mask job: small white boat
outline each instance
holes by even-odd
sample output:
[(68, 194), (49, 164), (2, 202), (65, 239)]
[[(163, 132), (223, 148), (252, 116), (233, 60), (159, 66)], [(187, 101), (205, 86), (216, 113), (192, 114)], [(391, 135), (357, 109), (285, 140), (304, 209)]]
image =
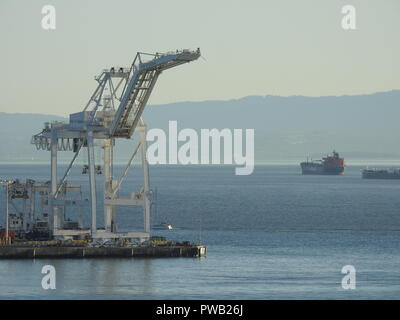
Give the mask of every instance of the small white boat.
[(157, 225), (153, 225), (152, 228), (152, 229), (157, 230), (172, 230), (174, 229), (172, 225), (164, 222), (161, 223)]

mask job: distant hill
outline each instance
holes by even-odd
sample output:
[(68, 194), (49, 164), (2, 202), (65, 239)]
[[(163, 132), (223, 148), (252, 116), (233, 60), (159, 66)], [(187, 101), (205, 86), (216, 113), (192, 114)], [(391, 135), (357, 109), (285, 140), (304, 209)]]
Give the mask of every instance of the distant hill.
[[(178, 129), (189, 128), (254, 128), (256, 136), (255, 146), (256, 154), (256, 162), (281, 161), (297, 161), (308, 156), (317, 158), (335, 149), (348, 159), (378, 159), (387, 160), (400, 159), (400, 130), (399, 126), (400, 114), (400, 90), (364, 95), (316, 97), (292, 96), (288, 97), (268, 96), (250, 96), (235, 100), (223, 101), (185, 102), (149, 106), (143, 116), (148, 125), (153, 128), (167, 128), (169, 120), (178, 120)], [(12, 114), (0, 113), (0, 161), (28, 161), (33, 158), (37, 161), (47, 161), (49, 154), (35, 151), (35, 147), (29, 144), (31, 136), (41, 130), (44, 122), (54, 120), (62, 121), (67, 120), (56, 116), (33, 114)], [(120, 153), (121, 160), (127, 157), (127, 152)]]
[(36, 150), (35, 146), (30, 144), (31, 137), (42, 130), (44, 122), (59, 121), (66, 121), (66, 119), (54, 115), (34, 114), (18, 114), (0, 113), (0, 161), (15, 162), (31, 161), (33, 159), (40, 161), (44, 161), (48, 160), (49, 156), (46, 152), (40, 152)]

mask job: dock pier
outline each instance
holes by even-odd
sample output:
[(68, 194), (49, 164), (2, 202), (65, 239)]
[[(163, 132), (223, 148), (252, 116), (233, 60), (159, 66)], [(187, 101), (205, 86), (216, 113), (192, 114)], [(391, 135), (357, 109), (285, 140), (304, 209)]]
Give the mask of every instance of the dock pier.
[(66, 247), (68, 246), (56, 247), (48, 246), (40, 247), (16, 246), (10, 245), (8, 246), (0, 246), (0, 259), (30, 259), (53, 258), (137, 258), (150, 258), (173, 257), (200, 257), (206, 255), (206, 247), (200, 245), (180, 246), (148, 246), (126, 247)]

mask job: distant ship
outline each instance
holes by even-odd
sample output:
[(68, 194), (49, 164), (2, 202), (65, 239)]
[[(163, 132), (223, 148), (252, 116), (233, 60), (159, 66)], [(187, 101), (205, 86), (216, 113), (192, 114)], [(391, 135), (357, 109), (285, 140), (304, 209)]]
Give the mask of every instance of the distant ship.
[(314, 160), (303, 162), (300, 165), (302, 170), (302, 174), (305, 175), (315, 174), (316, 175), (343, 175), (345, 166), (344, 159), (339, 157), (339, 153), (334, 150), (332, 155), (328, 155), (320, 160)]
[(362, 172), (362, 178), (367, 179), (400, 179), (400, 169), (363, 169)]

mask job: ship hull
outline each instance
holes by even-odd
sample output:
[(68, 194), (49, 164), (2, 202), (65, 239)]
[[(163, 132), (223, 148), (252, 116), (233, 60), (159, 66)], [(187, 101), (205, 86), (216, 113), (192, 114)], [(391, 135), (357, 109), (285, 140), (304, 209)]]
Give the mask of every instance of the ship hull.
[(327, 167), (321, 164), (317, 164), (309, 162), (304, 162), (300, 164), (301, 166), (303, 176), (304, 175), (343, 175), (344, 173), (344, 167)]
[(400, 179), (400, 173), (395, 173), (383, 171), (363, 171), (362, 174), (362, 178), (365, 179), (391, 179), (389, 180), (396, 179)]

